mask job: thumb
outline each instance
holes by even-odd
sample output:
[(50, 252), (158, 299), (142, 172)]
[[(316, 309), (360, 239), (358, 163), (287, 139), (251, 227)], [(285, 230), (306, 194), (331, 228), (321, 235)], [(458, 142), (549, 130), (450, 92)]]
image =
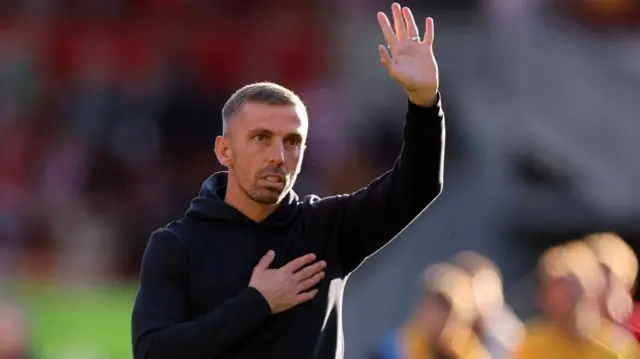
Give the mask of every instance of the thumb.
[(256, 266), (255, 268), (258, 269), (265, 270), (269, 269), (269, 268), (273, 261), (275, 257), (275, 253), (273, 250), (269, 250), (260, 260)]
[(391, 64), (392, 60), (390, 55), (386, 47), (382, 45), (379, 45), (378, 48), (380, 55), (380, 60), (382, 64), (386, 69), (386, 70), (390, 72), (391, 68)]

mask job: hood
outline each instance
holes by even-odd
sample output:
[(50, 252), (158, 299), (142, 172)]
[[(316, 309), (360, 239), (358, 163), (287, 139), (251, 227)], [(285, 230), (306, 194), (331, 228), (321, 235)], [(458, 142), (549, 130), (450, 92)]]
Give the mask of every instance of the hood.
[[(228, 172), (217, 172), (204, 181), (198, 196), (192, 200), (185, 216), (198, 218), (210, 221), (245, 222), (255, 223), (235, 208), (225, 202), (224, 199), (226, 192), (228, 177)], [(263, 221), (259, 225), (280, 226), (288, 224), (292, 221), (296, 213), (298, 202), (298, 197), (293, 191), (289, 191), (276, 210)]]

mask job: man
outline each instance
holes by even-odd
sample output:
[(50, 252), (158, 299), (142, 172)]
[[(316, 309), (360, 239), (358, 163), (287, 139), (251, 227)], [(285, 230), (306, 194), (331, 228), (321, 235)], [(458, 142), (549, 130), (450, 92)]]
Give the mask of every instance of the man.
[(441, 263), (429, 267), (420, 277), (419, 290), (419, 298), (410, 316), (401, 328), (390, 333), (384, 337), (380, 345), (371, 357), (373, 359), (442, 359), (446, 358), (459, 359), (488, 359), (490, 356), (473, 330), (472, 325), (477, 314), (472, 292), (471, 279), (465, 271), (453, 265)]
[(518, 359), (551, 358), (579, 359), (586, 358), (598, 359), (615, 358), (636, 358), (633, 352), (621, 349), (619, 345), (602, 336), (601, 330), (603, 322), (598, 301), (604, 288), (604, 278), (596, 257), (585, 243), (578, 241), (573, 241), (565, 245), (552, 248), (543, 255), (541, 262), (542, 277), (540, 303), (544, 318), (540, 322), (529, 325), (523, 341), (520, 345), (514, 358)]
[(292, 191), (304, 153), (308, 124), (304, 105), (292, 92), (277, 85), (265, 83), (249, 85), (236, 92), (223, 108), (224, 133), (216, 139), (215, 150), (218, 159), (229, 171), (213, 175), (204, 182), (199, 197), (193, 201), (185, 216), (152, 234), (142, 261), (141, 282), (132, 317), (133, 350), (136, 359), (194, 358), (343, 358), (341, 303), (345, 277), (368, 257), (386, 244), (430, 204), (441, 192), (444, 138), (443, 119), (438, 92), (438, 69), (433, 53), (433, 21), (428, 17), (424, 39), (420, 40), (418, 29), (410, 10), (394, 3), (392, 9), (395, 32), (383, 12), (377, 16), (388, 46), (379, 48), (382, 63), (390, 75), (405, 89), (409, 101), (401, 153), (393, 169), (356, 193), (320, 199), (314, 196), (300, 200)]

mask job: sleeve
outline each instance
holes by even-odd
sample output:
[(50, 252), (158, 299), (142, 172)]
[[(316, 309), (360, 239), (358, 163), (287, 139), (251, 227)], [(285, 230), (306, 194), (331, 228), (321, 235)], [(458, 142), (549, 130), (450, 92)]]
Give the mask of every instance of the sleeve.
[(362, 263), (365, 259), (388, 243), (420, 214), (442, 191), (443, 175), (445, 131), (444, 124), (444, 114), (441, 107), (440, 94), (433, 107), (422, 107), (409, 102), (407, 111), (401, 152), (392, 169), (373, 181), (366, 187), (352, 194), (327, 198), (327, 200), (340, 204), (341, 208), (339, 221), (337, 244), (338, 257), (345, 272), (349, 273)]
[(147, 359), (180, 358), (184, 359), (209, 358), (218, 358), (238, 343), (248, 334), (257, 328), (270, 313), (270, 307), (262, 295), (256, 290), (249, 287), (211, 312), (196, 319), (190, 319), (188, 297), (188, 253), (173, 233), (166, 230), (160, 230), (152, 234), (143, 257), (139, 288), (132, 313), (132, 338), (134, 359)]

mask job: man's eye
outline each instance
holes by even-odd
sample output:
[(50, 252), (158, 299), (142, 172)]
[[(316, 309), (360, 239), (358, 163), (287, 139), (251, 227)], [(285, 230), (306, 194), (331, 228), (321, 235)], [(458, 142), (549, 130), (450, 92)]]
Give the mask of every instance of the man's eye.
[(258, 135), (254, 137), (256, 138), (255, 139), (260, 142), (264, 141), (267, 138), (263, 135)]
[(288, 144), (291, 146), (298, 146), (300, 145), (300, 141), (297, 139), (289, 139)]

